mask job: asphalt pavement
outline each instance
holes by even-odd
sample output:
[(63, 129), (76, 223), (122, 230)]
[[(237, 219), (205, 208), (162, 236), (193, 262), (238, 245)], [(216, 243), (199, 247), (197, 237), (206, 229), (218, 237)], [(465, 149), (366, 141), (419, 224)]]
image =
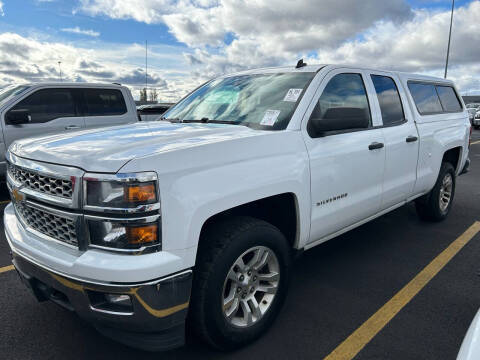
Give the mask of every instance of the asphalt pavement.
[[(480, 131), (474, 131), (470, 155), (472, 161), (471, 172), (458, 178), (454, 206), (448, 219), (441, 223), (424, 223), (417, 218), (413, 204), (409, 204), (339, 237), (305, 252), (296, 262), (286, 303), (279, 317), (269, 332), (255, 343), (234, 352), (224, 353), (214, 351), (190, 337), (186, 347), (164, 353), (148, 353), (126, 347), (103, 337), (76, 316), (52, 303), (38, 303), (20, 281), (15, 271), (0, 271), (0, 359), (221, 359), (322, 359), (333, 351), (414, 278), (433, 260), (480, 218)], [(398, 313), (365, 345), (355, 358), (360, 360), (455, 359), (466, 331), (480, 305), (480, 234), (476, 234)], [(0, 232), (0, 269), (12, 264), (2, 228)], [(9, 200), (4, 188), (0, 192), (0, 200)]]

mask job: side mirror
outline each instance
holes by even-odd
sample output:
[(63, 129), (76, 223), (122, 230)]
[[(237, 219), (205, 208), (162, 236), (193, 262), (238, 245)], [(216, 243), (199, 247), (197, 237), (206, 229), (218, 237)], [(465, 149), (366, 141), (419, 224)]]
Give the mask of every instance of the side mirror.
[(31, 122), (31, 116), (28, 110), (24, 109), (13, 109), (15, 110), (10, 110), (6, 115), (6, 123), (12, 125), (18, 125), (25, 124)]
[(370, 122), (364, 109), (358, 108), (348, 108), (331, 108), (327, 110), (323, 118), (312, 118), (311, 121), (312, 127), (316, 134), (320, 136), (325, 133), (335, 131), (360, 129), (369, 128)]

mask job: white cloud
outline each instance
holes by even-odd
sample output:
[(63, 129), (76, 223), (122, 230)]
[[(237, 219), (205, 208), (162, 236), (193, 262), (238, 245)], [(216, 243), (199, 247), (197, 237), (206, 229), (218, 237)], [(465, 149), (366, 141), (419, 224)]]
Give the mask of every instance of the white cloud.
[(0, 1), (0, 16), (4, 16), (4, 11), (3, 9), (4, 5), (3, 1)]
[[(21, 36), (14, 33), (1, 33), (0, 38), (0, 87), (11, 83), (49, 81), (59, 81), (58, 61), (61, 61), (62, 72), (64, 81), (80, 82), (118, 82), (130, 87), (137, 98), (140, 89), (144, 86), (145, 80), (144, 67), (133, 64), (141, 62), (134, 55), (138, 54), (141, 59), (144, 53), (143, 47), (137, 44), (123, 45), (103, 43), (94, 48), (79, 47), (69, 44), (51, 41), (41, 41), (34, 38)], [(166, 66), (162, 66), (163, 70), (158, 67), (149, 69), (148, 79), (149, 87), (155, 87), (159, 93), (159, 98), (163, 101), (173, 101), (184, 95), (196, 83), (184, 81), (185, 76), (180, 69), (174, 68), (170, 69)], [(172, 52), (176, 51), (168, 47), (150, 48), (151, 58), (158, 61), (162, 59), (175, 60), (182, 60), (182, 56), (178, 50), (176, 55)]]
[[(132, 19), (146, 23), (164, 23), (178, 40), (189, 46), (150, 48), (149, 55), (152, 65), (149, 82), (158, 85), (161, 99), (175, 100), (206, 79), (221, 74), (248, 68), (277, 65), (294, 64), (302, 56), (308, 63), (351, 63), (382, 68), (425, 73), (442, 77), (450, 17), (449, 10), (413, 10), (402, 0), (324, 0), (320, 1), (302, 0), (184, 0), (81, 0), (77, 11), (94, 16), (104, 16), (116, 19)], [(112, 44), (100, 42), (89, 47), (88, 42), (81, 47), (11, 34), (0, 34), (0, 59), (9, 59), (0, 63), (0, 86), (9, 81), (58, 78), (56, 60), (62, 58), (62, 69), (69, 80), (102, 81), (120, 81), (128, 84), (137, 92), (144, 82), (143, 62), (144, 47), (140, 44)], [(454, 22), (449, 74), (463, 92), (480, 89), (480, 48), (475, 45), (480, 43), (480, 1), (475, 0), (456, 10)], [(8, 61), (19, 65), (6, 67)]]
[(84, 35), (92, 37), (96, 37), (100, 36), (100, 33), (96, 31), (88, 29), (82, 29), (77, 26), (73, 28), (64, 28), (60, 30), (63, 32), (73, 33), (75, 34)]
[(342, 0), (325, 0), (321, 1), (301, 0), (294, 1), (288, 0), (145, 0), (80, 0), (80, 6), (78, 10), (91, 15), (103, 15), (115, 19), (132, 19), (149, 24), (154, 23), (165, 23), (178, 40), (192, 46), (207, 45), (220, 46), (226, 34), (233, 33), (236, 37), (245, 38), (255, 37), (260, 41), (266, 38), (273, 41), (282, 39), (280, 50), (300, 51), (311, 47), (312, 41), (316, 41), (319, 46), (336, 44), (371, 26), (376, 21), (381, 19), (404, 20), (411, 16), (411, 10), (404, 0)]

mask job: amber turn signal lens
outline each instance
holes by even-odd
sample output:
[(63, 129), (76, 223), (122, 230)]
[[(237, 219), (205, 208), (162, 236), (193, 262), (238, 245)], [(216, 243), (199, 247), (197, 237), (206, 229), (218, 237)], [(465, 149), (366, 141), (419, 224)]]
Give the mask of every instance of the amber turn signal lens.
[(154, 243), (158, 241), (158, 225), (154, 224), (140, 227), (127, 227), (126, 232), (128, 243), (136, 245), (141, 244), (149, 244)]
[(144, 203), (149, 202), (156, 201), (156, 195), (155, 186), (152, 182), (147, 184), (143, 184), (128, 186), (126, 189), (126, 201), (130, 203), (137, 203), (141, 202)]

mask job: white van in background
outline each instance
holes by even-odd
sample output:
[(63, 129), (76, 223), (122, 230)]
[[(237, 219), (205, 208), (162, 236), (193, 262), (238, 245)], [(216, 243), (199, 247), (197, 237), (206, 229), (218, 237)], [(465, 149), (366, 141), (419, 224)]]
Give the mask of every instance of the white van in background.
[(56, 132), (63, 132), (93, 127), (98, 127), (130, 123), (138, 121), (138, 117), (134, 101), (128, 88), (114, 84), (58, 83), (33, 83), (29, 84), (13, 85), (0, 90), (0, 109), (1, 129), (3, 133), (0, 142), (0, 178), (4, 177), (6, 172), (5, 153), (9, 146), (14, 140)]

